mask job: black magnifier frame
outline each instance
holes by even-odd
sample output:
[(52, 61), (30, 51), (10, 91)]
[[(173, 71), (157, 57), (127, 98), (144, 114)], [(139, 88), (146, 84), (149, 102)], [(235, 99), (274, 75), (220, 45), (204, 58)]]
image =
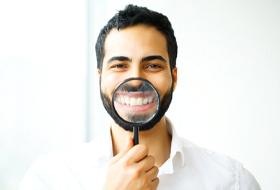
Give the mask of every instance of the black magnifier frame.
[[(145, 124), (149, 122), (158, 114), (160, 107), (160, 96), (157, 90), (152, 84), (152, 83), (145, 79), (140, 77), (134, 77), (126, 79), (118, 85), (115, 89), (113, 93), (112, 100), (112, 102), (111, 102), (113, 110), (116, 116), (123, 122), (133, 127), (133, 133), (134, 145), (140, 144), (139, 143), (139, 128), (140, 126)], [(157, 107), (155, 113), (148, 119), (144, 121), (138, 122), (130, 122), (123, 119), (118, 113), (115, 108), (114, 102), (115, 96), (116, 93), (120, 86), (121, 86), (125, 83), (133, 80), (140, 80), (147, 83), (156, 93), (157, 99)]]

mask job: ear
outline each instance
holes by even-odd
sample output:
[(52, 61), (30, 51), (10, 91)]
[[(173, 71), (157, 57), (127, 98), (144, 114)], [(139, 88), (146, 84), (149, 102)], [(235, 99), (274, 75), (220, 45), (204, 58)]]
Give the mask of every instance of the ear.
[(175, 67), (172, 72), (173, 74), (173, 84), (174, 82), (173, 87), (173, 93), (175, 91), (177, 84), (177, 67)]
[(101, 72), (98, 68), (97, 72), (98, 72), (99, 83), (100, 85), (101, 76)]

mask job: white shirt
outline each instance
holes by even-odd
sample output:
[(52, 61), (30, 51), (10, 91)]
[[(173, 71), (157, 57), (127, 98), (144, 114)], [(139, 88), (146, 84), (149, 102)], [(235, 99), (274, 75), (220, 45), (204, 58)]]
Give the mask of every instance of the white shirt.
[[(158, 175), (160, 182), (157, 190), (249, 190), (259, 190), (260, 186), (252, 175), (252, 174), (242, 167), (242, 164), (235, 160), (223, 155), (201, 148), (182, 138), (178, 137), (177, 133), (169, 120), (167, 120), (169, 133), (172, 135), (171, 149), (170, 158), (160, 167)], [(76, 147), (66, 151), (53, 153), (40, 157), (28, 171), (20, 186), (20, 190), (43, 190), (47, 189), (62, 190), (70, 189), (81, 190), (102, 190), (105, 180), (106, 170), (110, 160), (113, 156), (110, 129), (109, 127), (103, 134), (91, 142)]]

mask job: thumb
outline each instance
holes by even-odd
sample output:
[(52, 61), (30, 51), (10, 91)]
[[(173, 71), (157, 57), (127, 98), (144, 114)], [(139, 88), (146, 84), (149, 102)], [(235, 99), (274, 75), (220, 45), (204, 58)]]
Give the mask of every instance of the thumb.
[(124, 148), (114, 157), (113, 158), (111, 161), (111, 164), (113, 164), (117, 162), (124, 156), (125, 156), (134, 145), (133, 140), (129, 135), (126, 140), (126, 142)]

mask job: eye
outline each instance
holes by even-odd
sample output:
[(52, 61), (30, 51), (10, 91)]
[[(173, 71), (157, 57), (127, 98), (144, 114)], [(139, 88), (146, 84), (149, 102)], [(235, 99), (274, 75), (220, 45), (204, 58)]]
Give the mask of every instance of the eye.
[(110, 70), (114, 72), (122, 72), (127, 70), (128, 69), (128, 65), (125, 63), (115, 63), (110, 66)]
[(119, 64), (112, 66), (112, 68), (125, 68), (125, 65), (123, 64)]
[(162, 65), (158, 64), (148, 64), (145, 68), (152, 71), (158, 71), (162, 69), (163, 68)]
[(161, 66), (156, 64), (152, 64), (148, 65), (148, 68), (161, 68)]
[(112, 65), (111, 68), (114, 69), (123, 69), (127, 68), (127, 65), (123, 63), (119, 63)]

